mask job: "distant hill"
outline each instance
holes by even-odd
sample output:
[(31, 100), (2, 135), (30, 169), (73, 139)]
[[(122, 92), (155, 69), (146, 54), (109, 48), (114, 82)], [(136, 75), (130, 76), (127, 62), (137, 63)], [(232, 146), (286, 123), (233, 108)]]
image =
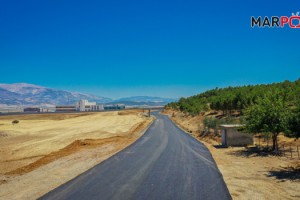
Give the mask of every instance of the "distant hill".
[(113, 101), (114, 103), (118, 103), (127, 105), (136, 106), (163, 106), (171, 102), (176, 101), (176, 99), (168, 98), (155, 97), (143, 96), (135, 96), (131, 97), (121, 98)]
[(2, 106), (11, 105), (18, 105), (22, 106), (35, 105), (45, 106), (54, 105), (72, 104), (82, 99), (86, 99), (90, 101), (95, 101), (100, 103), (104, 103), (112, 101), (112, 99), (93, 95), (76, 92), (70, 92), (61, 90), (57, 90), (36, 85), (25, 83), (16, 83), (12, 84), (0, 84), (0, 103)]
[(47, 106), (60, 105), (73, 104), (81, 99), (86, 99), (90, 101), (94, 101), (98, 103), (113, 104), (124, 104), (130, 106), (163, 106), (170, 102), (177, 100), (175, 99), (166, 98), (143, 96), (138, 96), (116, 99), (118, 100), (113, 100), (110, 98), (102, 97), (94, 95), (81, 93), (77, 92), (72, 92), (48, 88), (41, 86), (25, 83), (16, 83), (12, 84), (0, 84), (0, 107), (11, 106)]

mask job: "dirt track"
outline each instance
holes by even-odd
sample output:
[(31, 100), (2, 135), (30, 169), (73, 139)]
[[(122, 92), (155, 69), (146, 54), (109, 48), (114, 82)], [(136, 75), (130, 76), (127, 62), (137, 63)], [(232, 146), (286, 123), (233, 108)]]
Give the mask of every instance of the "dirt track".
[[(0, 141), (0, 199), (35, 199), (52, 189), (62, 184), (121, 150), (136, 140), (140, 136), (140, 132), (151, 122), (151, 119), (144, 117), (141, 113), (124, 111), (120, 112), (72, 114), (44, 115), (4, 116), (0, 117), (0, 128), (1, 132)], [(21, 120), (18, 125), (12, 125), (11, 121), (15, 119)], [(48, 176), (49, 169), (55, 176)], [(16, 187), (18, 187), (18, 193), (16, 193)]]

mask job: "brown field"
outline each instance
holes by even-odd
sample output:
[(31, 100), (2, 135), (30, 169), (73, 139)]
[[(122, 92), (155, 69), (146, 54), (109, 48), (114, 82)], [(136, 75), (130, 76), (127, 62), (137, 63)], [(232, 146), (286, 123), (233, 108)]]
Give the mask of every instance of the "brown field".
[[(141, 136), (143, 130), (151, 123), (152, 119), (147, 118), (139, 111), (117, 111), (115, 112), (91, 113), (55, 114), (48, 114), (26, 115), (4, 116), (0, 116), (0, 199), (35, 199), (71, 179), (123, 149)], [(12, 125), (12, 120), (19, 120), (19, 124)]]
[[(289, 153), (288, 150), (285, 155), (280, 156), (276, 156), (268, 154), (261, 154), (250, 151), (243, 147), (218, 148), (220, 141), (220, 134), (211, 130), (211, 134), (204, 137), (200, 137), (199, 134), (203, 128), (202, 121), (205, 116), (188, 116), (175, 111), (165, 111), (165, 114), (169, 114), (171, 119), (191, 135), (206, 145), (212, 154), (222, 174), (232, 196), (236, 200), (254, 200), (260, 200), (265, 199), (269, 200), (282, 199), (300, 199), (300, 161), (296, 152), (295, 151), (292, 159)], [(296, 140), (279, 135), (279, 144), (281, 145), (285, 144), (286, 148), (290, 146), (295, 149), (296, 146), (300, 146), (300, 140)], [(265, 142), (261, 141), (261, 145), (265, 145)], [(255, 140), (256, 144), (259, 141)]]

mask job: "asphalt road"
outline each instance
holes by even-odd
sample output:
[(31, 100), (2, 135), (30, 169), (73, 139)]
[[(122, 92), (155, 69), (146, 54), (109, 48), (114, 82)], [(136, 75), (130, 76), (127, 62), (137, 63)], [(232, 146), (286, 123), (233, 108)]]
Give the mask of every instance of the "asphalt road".
[(156, 200), (163, 200), (167, 199), (174, 200), (178, 199), (182, 200), (205, 199), (221, 200), (232, 199), (225, 184), (222, 175), (219, 171), (209, 151), (204, 145), (185, 133), (180, 129), (165, 115), (156, 114), (157, 119), (140, 139), (130, 146), (109, 159), (96, 166), (72, 180), (45, 195), (40, 199), (65, 199), (80, 200), (87, 199), (120, 200), (125, 199)]

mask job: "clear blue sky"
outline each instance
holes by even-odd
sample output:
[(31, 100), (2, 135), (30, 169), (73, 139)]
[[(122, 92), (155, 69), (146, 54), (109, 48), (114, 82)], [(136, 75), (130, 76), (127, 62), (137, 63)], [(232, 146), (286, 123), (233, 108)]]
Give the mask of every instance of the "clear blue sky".
[(25, 0), (19, 1), (10, 0), (0, 2), (0, 55), (1, 83), (26, 82), (59, 89), (86, 92), (113, 98), (136, 95), (144, 95), (168, 97), (176, 97), (192, 95), (211, 88), (238, 85), (276, 82), (286, 80), (294, 80), (300, 77), (300, 29), (251, 29), (250, 24), (250, 16), (290, 15), (300, 10), (300, 0), (275, 0), (263, 1), (259, 0), (243, 1), (202, 1), (198, 0), (166, 1), (160, 0), (138, 1), (75, 1), (52, 0), (36, 1)]

